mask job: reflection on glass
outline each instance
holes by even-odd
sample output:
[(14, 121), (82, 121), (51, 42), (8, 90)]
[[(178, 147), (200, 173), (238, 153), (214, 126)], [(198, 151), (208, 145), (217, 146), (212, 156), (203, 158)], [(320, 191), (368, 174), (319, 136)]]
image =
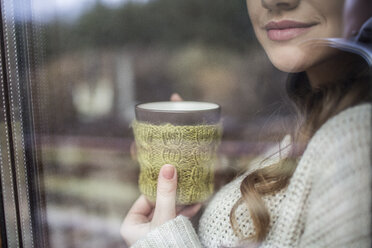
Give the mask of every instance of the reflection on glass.
[[(282, 131), (281, 120), (288, 118), (289, 112), (284, 106), (279, 114), (271, 117), (270, 125), (266, 118), (280, 103), (284, 90), (277, 84), (270, 83), (272, 78), (285, 78), (282, 74), (271, 67), (254, 39), (244, 3), (236, 1), (174, 1), (155, 0), (151, 1), (56, 1), (52, 2), (34, 1), (33, 9), (45, 27), (45, 65), (37, 72), (45, 77), (44, 83), (37, 85), (35, 91), (44, 103), (37, 106), (43, 128), (40, 133), (42, 161), (44, 168), (50, 247), (90, 247), (94, 246), (119, 247), (124, 243), (119, 233), (121, 221), (133, 202), (139, 195), (138, 184), (139, 167), (137, 161), (131, 158), (130, 149), (133, 138), (130, 124), (134, 117), (134, 104), (141, 102), (168, 100), (173, 92), (178, 92), (184, 99), (216, 102), (222, 106), (224, 121), (224, 141), (221, 145), (218, 162), (215, 166), (217, 189), (228, 181), (255, 156), (260, 149), (274, 141), (269, 139), (273, 134), (281, 136)], [(257, 132), (265, 125), (267, 131)], [(260, 134), (261, 145), (256, 143)]]
[[(44, 62), (37, 67), (34, 73), (38, 83), (30, 85), (37, 101), (33, 102), (39, 128), (37, 135), (44, 174), (50, 247), (121, 247), (125, 245), (119, 233), (121, 221), (140, 194), (138, 186), (139, 166), (133, 151), (133, 131), (130, 126), (134, 118), (134, 106), (141, 102), (166, 101), (176, 91), (186, 100), (214, 102), (221, 104), (224, 133), (215, 167), (215, 187), (217, 191), (250, 165), (257, 165), (261, 159), (269, 156), (278, 143), (288, 133), (294, 134), (299, 122), (290, 106), (293, 102), (307, 111), (314, 105), (299, 105), (303, 100), (326, 99), (326, 95), (312, 93), (310, 82), (329, 80), (325, 78), (310, 78), (320, 72), (291, 75), (290, 80), (302, 83), (303, 95), (296, 91), (298, 84), (287, 85), (301, 97), (288, 99), (284, 87), (287, 75), (275, 68), (292, 73), (302, 72), (322, 60), (333, 58), (343, 61), (341, 72), (348, 74), (365, 67), (359, 58), (338, 51), (348, 49), (337, 42), (337, 50), (328, 48), (334, 42), (323, 38), (351, 38), (371, 14), (363, 12), (356, 1), (302, 1), (290, 0), (278, 5), (281, 1), (247, 1), (249, 16), (245, 2), (218, 0), (144, 0), (130, 1), (118, 0), (46, 1), (35, 0), (30, 7), (35, 16), (42, 26)], [(290, 153), (296, 158), (288, 162), (294, 167), (280, 172), (291, 175), (310, 138), (326, 120), (299, 129), (296, 146)], [(340, 65), (332, 63), (319, 74), (329, 76), (332, 70), (337, 80), (345, 76), (334, 69)], [(339, 112), (361, 100), (345, 103), (341, 100), (329, 106)], [(279, 22), (280, 13), (286, 13), (291, 21)], [(356, 13), (361, 13), (359, 18), (353, 19)], [(344, 30), (340, 22), (348, 25)], [(256, 36), (264, 49), (260, 49)]]

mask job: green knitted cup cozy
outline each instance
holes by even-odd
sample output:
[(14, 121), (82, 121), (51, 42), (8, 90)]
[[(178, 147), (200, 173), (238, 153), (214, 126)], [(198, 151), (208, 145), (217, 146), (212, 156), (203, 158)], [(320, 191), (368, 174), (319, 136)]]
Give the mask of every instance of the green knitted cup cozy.
[(171, 164), (175, 166), (177, 170), (178, 179), (177, 200), (177, 204), (191, 204), (203, 201), (213, 193), (214, 181), (214, 167), (218, 146), (221, 140), (222, 132), (222, 123), (211, 125), (177, 126), (170, 124), (156, 125), (135, 120), (132, 124), (137, 148), (137, 157), (140, 165), (139, 186), (141, 192), (151, 201), (155, 201), (156, 197), (156, 193), (157, 181), (160, 169), (165, 164)]

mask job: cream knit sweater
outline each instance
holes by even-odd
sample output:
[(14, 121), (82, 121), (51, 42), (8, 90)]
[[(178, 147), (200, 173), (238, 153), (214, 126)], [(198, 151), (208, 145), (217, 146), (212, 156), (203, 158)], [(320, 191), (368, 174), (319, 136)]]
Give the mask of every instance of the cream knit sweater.
[[(264, 200), (271, 216), (271, 227), (267, 237), (262, 244), (240, 243), (238, 237), (233, 233), (229, 220), (229, 215), (233, 205), (241, 195), (239, 188), (241, 182), (245, 175), (260, 167), (266, 166), (278, 160), (288, 152), (288, 148), (282, 153), (273, 157), (264, 163), (254, 162), (246, 173), (225, 186), (213, 197), (200, 219), (198, 233), (193, 227), (190, 221), (185, 216), (179, 216), (172, 220), (153, 230), (145, 237), (134, 244), (132, 248), (165, 247), (272, 247), (371, 247), (372, 169), (370, 159), (371, 104), (364, 104), (345, 110), (329, 120), (318, 130), (309, 143), (287, 188), (274, 195), (266, 196)], [(254, 230), (247, 207), (243, 205), (237, 209), (238, 222), (245, 236), (251, 234)], [(284, 147), (289, 141), (288, 135), (280, 144)]]

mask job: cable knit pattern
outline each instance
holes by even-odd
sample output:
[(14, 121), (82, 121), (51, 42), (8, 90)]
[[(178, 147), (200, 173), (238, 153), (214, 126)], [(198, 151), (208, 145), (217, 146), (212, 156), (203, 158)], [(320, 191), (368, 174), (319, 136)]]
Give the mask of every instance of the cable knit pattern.
[[(310, 141), (287, 188), (273, 195), (266, 196), (264, 200), (271, 215), (271, 226), (267, 237), (262, 244), (242, 244), (233, 233), (229, 220), (229, 216), (232, 206), (240, 196), (239, 186), (245, 175), (260, 167), (268, 165), (280, 159), (279, 154), (262, 163), (255, 162), (245, 174), (228, 184), (217, 193), (209, 203), (200, 220), (198, 233), (198, 239), (195, 231), (186, 217), (180, 216), (168, 222), (135, 243), (132, 247), (230, 247), (234, 246), (255, 247), (358, 247), (371, 247), (371, 205), (372, 172), (370, 159), (371, 131), (371, 104), (363, 104), (358, 106), (347, 109), (329, 120), (319, 129)], [(243, 204), (237, 211), (239, 225), (245, 235), (255, 232), (247, 209)], [(287, 137), (282, 143), (283, 146), (288, 141)], [(285, 156), (287, 149), (280, 155)]]
[(190, 126), (166, 124), (156, 125), (144, 122), (134, 121), (132, 125), (136, 142), (137, 150), (137, 155), (141, 168), (139, 179), (139, 187), (141, 192), (150, 200), (155, 201), (156, 197), (157, 178), (161, 167), (165, 164), (172, 164), (177, 168), (178, 180), (177, 199), (177, 203), (182, 204), (190, 204), (203, 201), (209, 197), (213, 193), (214, 179), (214, 166), (216, 159), (216, 152), (222, 136), (222, 124), (218, 123), (213, 125), (198, 125)]

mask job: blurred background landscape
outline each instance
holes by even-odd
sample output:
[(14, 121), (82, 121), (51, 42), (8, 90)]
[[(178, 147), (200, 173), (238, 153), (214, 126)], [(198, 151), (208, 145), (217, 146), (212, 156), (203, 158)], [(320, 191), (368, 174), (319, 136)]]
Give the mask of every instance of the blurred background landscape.
[(34, 108), (38, 123), (37, 137), (43, 166), (50, 244), (52, 248), (117, 247), (126, 247), (119, 235), (120, 224), (132, 203), (139, 195), (137, 184), (139, 168), (136, 161), (131, 157), (130, 148), (133, 138), (130, 124), (134, 117), (134, 105), (141, 102), (169, 100), (170, 94), (177, 92), (186, 100), (215, 102), (221, 105), (224, 128), (224, 134), (216, 167), (216, 187), (218, 188), (232, 179), (238, 172), (247, 168), (251, 160), (267, 147), (280, 140), (291, 127), (292, 114), (285, 96), (286, 75), (273, 68), (255, 38), (247, 13), (244, 0), (207, 0), (90, 1), (34, 1), (34, 13), (39, 16), (43, 27), (40, 39), (44, 55), (37, 72), (40, 81), (32, 87), (35, 97)]

